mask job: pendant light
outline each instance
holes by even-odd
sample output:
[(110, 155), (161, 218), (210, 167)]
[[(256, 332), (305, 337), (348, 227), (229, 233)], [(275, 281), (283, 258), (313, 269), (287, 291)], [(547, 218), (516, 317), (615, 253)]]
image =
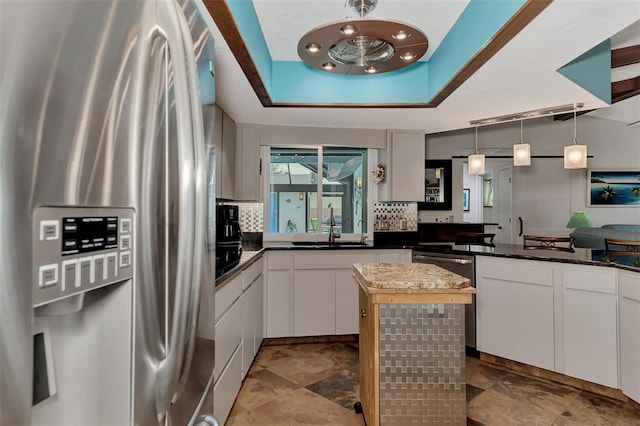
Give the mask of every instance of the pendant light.
[(564, 147), (564, 169), (583, 169), (587, 167), (587, 146), (577, 144), (577, 128), (576, 119), (577, 117), (575, 105), (574, 106), (574, 138), (572, 144)]
[(521, 124), (521, 133), (520, 144), (513, 144), (513, 162), (514, 166), (530, 166), (531, 160), (530, 145), (524, 142), (523, 137), (523, 120), (522, 116), (520, 120)]
[(477, 148), (478, 137), (477, 133), (478, 131), (478, 127), (476, 124), (475, 129), (475, 133), (474, 144), (475, 154), (469, 155), (468, 160), (468, 173), (478, 175), (483, 174), (485, 170), (485, 154), (478, 154), (478, 146)]

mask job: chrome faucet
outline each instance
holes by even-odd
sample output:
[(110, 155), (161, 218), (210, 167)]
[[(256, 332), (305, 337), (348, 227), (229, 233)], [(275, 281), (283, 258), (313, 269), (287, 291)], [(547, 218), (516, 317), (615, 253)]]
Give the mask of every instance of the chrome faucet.
[(330, 223), (329, 238), (329, 242), (331, 243), (335, 242), (335, 240), (341, 237), (340, 233), (335, 231), (334, 230), (334, 226), (336, 226), (336, 224), (334, 216), (334, 209), (332, 206), (330, 209)]
[[(369, 237), (365, 235), (365, 231), (364, 228), (361, 228), (360, 244), (364, 244), (366, 239)], [(363, 224), (363, 220), (361, 218), (358, 223), (358, 225), (362, 225)]]

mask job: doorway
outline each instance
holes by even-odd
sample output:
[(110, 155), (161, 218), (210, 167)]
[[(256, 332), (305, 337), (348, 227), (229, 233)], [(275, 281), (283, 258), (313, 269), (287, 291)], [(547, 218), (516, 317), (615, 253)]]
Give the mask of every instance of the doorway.
[(488, 173), (482, 175), (483, 183), (483, 223), (494, 223), (497, 225), (489, 225), (484, 228), (486, 232), (496, 234), (494, 240), (495, 243), (509, 244), (513, 243), (512, 204), (512, 188), (513, 170), (511, 165), (502, 164), (497, 162), (492, 164), (489, 161), (487, 165)]

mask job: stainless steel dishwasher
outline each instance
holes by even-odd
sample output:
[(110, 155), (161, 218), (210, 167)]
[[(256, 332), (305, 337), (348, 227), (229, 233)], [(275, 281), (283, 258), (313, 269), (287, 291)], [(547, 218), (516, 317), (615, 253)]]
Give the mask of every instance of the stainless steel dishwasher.
[[(473, 287), (475, 287), (475, 279), (474, 256), (454, 254), (450, 253), (424, 251), (413, 249), (413, 263), (422, 263), (433, 264), (462, 276), (470, 279)], [(472, 303), (465, 306), (465, 342), (468, 354), (476, 354), (476, 337), (475, 316), (476, 300), (474, 294)]]

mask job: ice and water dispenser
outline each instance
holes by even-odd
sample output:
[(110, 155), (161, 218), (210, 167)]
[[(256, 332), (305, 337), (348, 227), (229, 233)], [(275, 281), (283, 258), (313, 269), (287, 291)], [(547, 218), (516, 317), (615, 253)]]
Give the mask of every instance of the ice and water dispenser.
[(35, 211), (33, 235), (33, 281), (32, 285), (34, 350), (34, 372), (32, 424), (129, 424), (131, 420), (131, 389), (133, 338), (132, 326), (135, 258), (135, 217), (133, 209), (121, 208), (40, 207)]

